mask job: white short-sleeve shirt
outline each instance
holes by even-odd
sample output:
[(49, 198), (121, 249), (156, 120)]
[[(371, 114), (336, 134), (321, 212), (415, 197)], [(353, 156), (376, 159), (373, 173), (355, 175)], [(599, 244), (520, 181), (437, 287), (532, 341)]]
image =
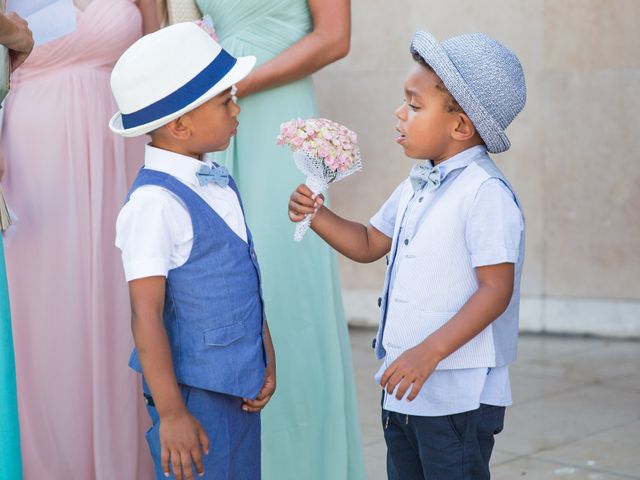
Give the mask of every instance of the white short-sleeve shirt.
[[(193, 229), (189, 212), (181, 200), (171, 192), (162, 187), (154, 185), (146, 185), (135, 190), (120, 212), (116, 224), (116, 245), (121, 251), (125, 274), (127, 281), (152, 276), (167, 276), (169, 271), (184, 264), (189, 257), (193, 243)], [(234, 190), (229, 186), (223, 187), (211, 182), (201, 187), (196, 176), (197, 171), (203, 166), (203, 162), (197, 159), (147, 145), (145, 152), (145, 168), (162, 172), (171, 175), (197, 193), (225, 222), (233, 232), (246, 242), (247, 234), (243, 212), (238, 198)]]

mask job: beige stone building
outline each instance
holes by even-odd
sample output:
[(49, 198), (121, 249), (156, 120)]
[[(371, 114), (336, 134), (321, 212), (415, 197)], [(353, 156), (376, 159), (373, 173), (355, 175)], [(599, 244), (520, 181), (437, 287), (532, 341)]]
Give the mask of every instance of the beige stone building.
[[(366, 169), (330, 188), (335, 211), (365, 224), (413, 165), (395, 142), (394, 111), (402, 100), (402, 81), (412, 62), (407, 49), (415, 29), (429, 29), (440, 41), (457, 34), (478, 31), (491, 35), (511, 48), (520, 57), (527, 78), (528, 104), (507, 132), (514, 146), (507, 152), (493, 157), (515, 186), (524, 206), (527, 223), (527, 243), (521, 318), (522, 330), (640, 337), (640, 120), (640, 0), (353, 0), (353, 46), (348, 57), (319, 73), (315, 78), (322, 114), (358, 131)], [(381, 289), (386, 265), (381, 261), (367, 266), (340, 259), (346, 311), (351, 323), (377, 323), (376, 299)]]

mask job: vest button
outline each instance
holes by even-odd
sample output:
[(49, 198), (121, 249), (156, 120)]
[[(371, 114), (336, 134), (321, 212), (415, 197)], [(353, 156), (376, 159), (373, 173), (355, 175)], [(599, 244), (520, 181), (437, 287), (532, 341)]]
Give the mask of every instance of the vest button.
[(381, 297), (378, 297), (377, 301), (378, 307), (381, 307), (382, 299)]
[(405, 239), (404, 242), (405, 245), (408, 245), (409, 241), (408, 239)]
[(418, 201), (420, 204), (423, 200), (423, 197), (419, 197)]
[(376, 347), (377, 340), (375, 337), (372, 341), (372, 348), (375, 349)]

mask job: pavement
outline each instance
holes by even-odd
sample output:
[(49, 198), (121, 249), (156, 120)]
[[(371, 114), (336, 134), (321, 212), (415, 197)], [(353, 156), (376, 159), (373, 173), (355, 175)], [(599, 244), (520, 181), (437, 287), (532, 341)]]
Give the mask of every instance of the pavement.
[[(492, 479), (497, 480), (579, 480), (640, 479), (640, 342), (565, 336), (521, 335), (518, 359), (510, 369), (514, 404), (507, 409), (504, 432), (497, 436), (492, 459)], [(369, 480), (386, 480), (386, 450), (379, 418), (380, 389), (372, 379), (378, 365), (370, 345), (375, 333), (373, 329), (350, 327), (350, 333), (357, 388), (364, 456)]]

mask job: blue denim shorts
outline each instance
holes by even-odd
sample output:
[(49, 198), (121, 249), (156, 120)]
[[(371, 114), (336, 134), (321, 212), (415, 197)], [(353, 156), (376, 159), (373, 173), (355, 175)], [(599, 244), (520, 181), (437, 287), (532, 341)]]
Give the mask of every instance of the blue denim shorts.
[[(202, 455), (205, 473), (203, 477), (197, 476), (194, 464), (193, 466), (194, 478), (216, 480), (259, 480), (261, 473), (260, 413), (250, 413), (242, 410), (242, 398), (180, 385), (181, 393), (187, 409), (200, 423), (209, 437), (210, 444), (209, 455)], [(147, 410), (154, 425), (145, 434), (153, 460), (157, 480), (166, 480), (161, 467), (161, 450), (159, 434), (160, 421), (156, 408), (147, 388), (144, 389), (147, 400)], [(169, 478), (175, 478), (172, 471)]]

